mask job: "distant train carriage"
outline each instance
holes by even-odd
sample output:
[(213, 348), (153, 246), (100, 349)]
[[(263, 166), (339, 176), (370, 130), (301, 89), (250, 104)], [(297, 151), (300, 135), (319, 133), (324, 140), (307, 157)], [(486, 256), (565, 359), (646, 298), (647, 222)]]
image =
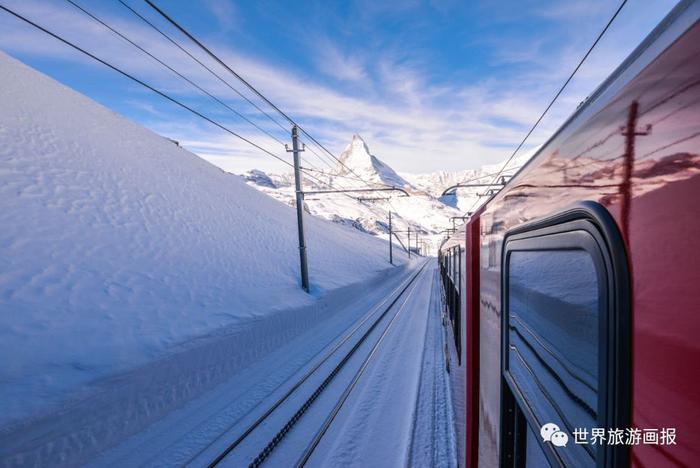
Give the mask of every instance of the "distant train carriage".
[(454, 341), (449, 353), (453, 381), (463, 459), (466, 467), (521, 466), (700, 466), (700, 339), (700, 40), (700, 3), (682, 2), (507, 184), (442, 245), (439, 258), (445, 294), (446, 316)]

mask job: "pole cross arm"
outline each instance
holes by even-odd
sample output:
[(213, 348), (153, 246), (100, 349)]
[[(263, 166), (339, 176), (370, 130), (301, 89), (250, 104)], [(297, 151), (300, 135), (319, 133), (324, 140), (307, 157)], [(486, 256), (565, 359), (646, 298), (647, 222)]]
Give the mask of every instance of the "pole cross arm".
[(399, 243), (404, 250), (404, 251), (408, 252), (408, 250), (400, 238), (396, 233), (396, 231), (393, 231), (392, 233), (393, 235)]
[(357, 197), (356, 200), (361, 201), (384, 201), (391, 200), (391, 198), (389, 197)]
[(491, 184), (486, 183), (468, 184), (464, 183), (460, 184), (456, 184), (445, 189), (441, 195), (442, 196), (450, 195), (454, 193), (458, 188), (468, 188), (475, 187), (473, 188), (484, 187), (488, 187), (501, 186), (505, 185), (505, 176), (501, 177), (499, 182), (495, 183), (489, 183)]
[(338, 193), (370, 192), (378, 192), (397, 191), (403, 193), (403, 197), (409, 197), (410, 195), (407, 191), (402, 188), (391, 186), (393, 187), (371, 188), (345, 189), (343, 190), (328, 190), (306, 191), (303, 193), (306, 195), (327, 194)]
[(496, 195), (499, 191), (499, 189), (492, 188), (483, 193), (477, 193), (476, 195), (479, 197), (483, 197), (492, 196)]

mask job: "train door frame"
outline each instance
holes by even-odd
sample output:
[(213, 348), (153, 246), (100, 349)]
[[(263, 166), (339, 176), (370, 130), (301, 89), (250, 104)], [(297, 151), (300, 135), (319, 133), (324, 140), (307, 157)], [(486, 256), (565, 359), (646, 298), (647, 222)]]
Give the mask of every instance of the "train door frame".
[(479, 414), (480, 332), (480, 235), (480, 214), (483, 208), (470, 218), (466, 228), (466, 254), (465, 315), (465, 373), (466, 391), (465, 420), (466, 424), (465, 444), (466, 468), (476, 468), (478, 464), (479, 440)]
[[(508, 369), (509, 309), (508, 299), (509, 277), (509, 259), (512, 252), (518, 249), (542, 251), (577, 248), (581, 248), (590, 252), (597, 248), (599, 255), (593, 255), (596, 271), (604, 281), (605, 305), (599, 318), (598, 364), (598, 405), (596, 414), (598, 427), (613, 428), (629, 428), (630, 412), (631, 347), (630, 342), (631, 325), (630, 320), (631, 295), (628, 263), (623, 241), (614, 219), (603, 206), (593, 202), (583, 202), (554, 215), (528, 223), (511, 230), (504, 236), (501, 263), (501, 424), (500, 463), (502, 467), (524, 467), (524, 427), (537, 428), (539, 421), (526, 398)], [(629, 455), (626, 446), (600, 445), (595, 454), (597, 467), (627, 466)], [(541, 446), (550, 464), (563, 466), (563, 461), (551, 443)]]

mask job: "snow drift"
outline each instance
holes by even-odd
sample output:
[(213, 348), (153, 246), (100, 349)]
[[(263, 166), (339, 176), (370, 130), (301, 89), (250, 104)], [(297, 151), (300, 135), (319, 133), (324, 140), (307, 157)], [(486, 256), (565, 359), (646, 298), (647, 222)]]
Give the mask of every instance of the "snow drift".
[(0, 350), (0, 402), (0, 440), (13, 428), (56, 410), (67, 411), (66, 401), (90, 396), (86, 383), (151, 362), (168, 354), (170, 350), (221, 329), (255, 323), (282, 309), (313, 307), (332, 290), (387, 275), (387, 244), (379, 239), (342, 226), (311, 217), (306, 220), (312, 295), (303, 294), (298, 285), (298, 253), (294, 210), (246, 185), (244, 179), (227, 173), (170, 142), (0, 53)]

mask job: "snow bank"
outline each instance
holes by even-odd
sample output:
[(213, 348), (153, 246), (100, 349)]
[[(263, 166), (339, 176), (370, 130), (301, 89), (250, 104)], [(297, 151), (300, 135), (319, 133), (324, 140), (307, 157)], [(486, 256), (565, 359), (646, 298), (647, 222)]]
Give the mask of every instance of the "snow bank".
[(230, 175), (183, 149), (0, 53), (0, 280), (0, 402), (0, 428), (56, 409), (85, 383), (162, 358), (174, 347), (222, 328), (253, 322), (281, 309), (312, 307), (319, 297), (338, 288), (387, 273), (387, 243), (352, 229), (308, 216), (306, 222), (313, 296), (303, 293), (298, 286), (298, 253), (294, 210), (247, 186), (240, 177)]

